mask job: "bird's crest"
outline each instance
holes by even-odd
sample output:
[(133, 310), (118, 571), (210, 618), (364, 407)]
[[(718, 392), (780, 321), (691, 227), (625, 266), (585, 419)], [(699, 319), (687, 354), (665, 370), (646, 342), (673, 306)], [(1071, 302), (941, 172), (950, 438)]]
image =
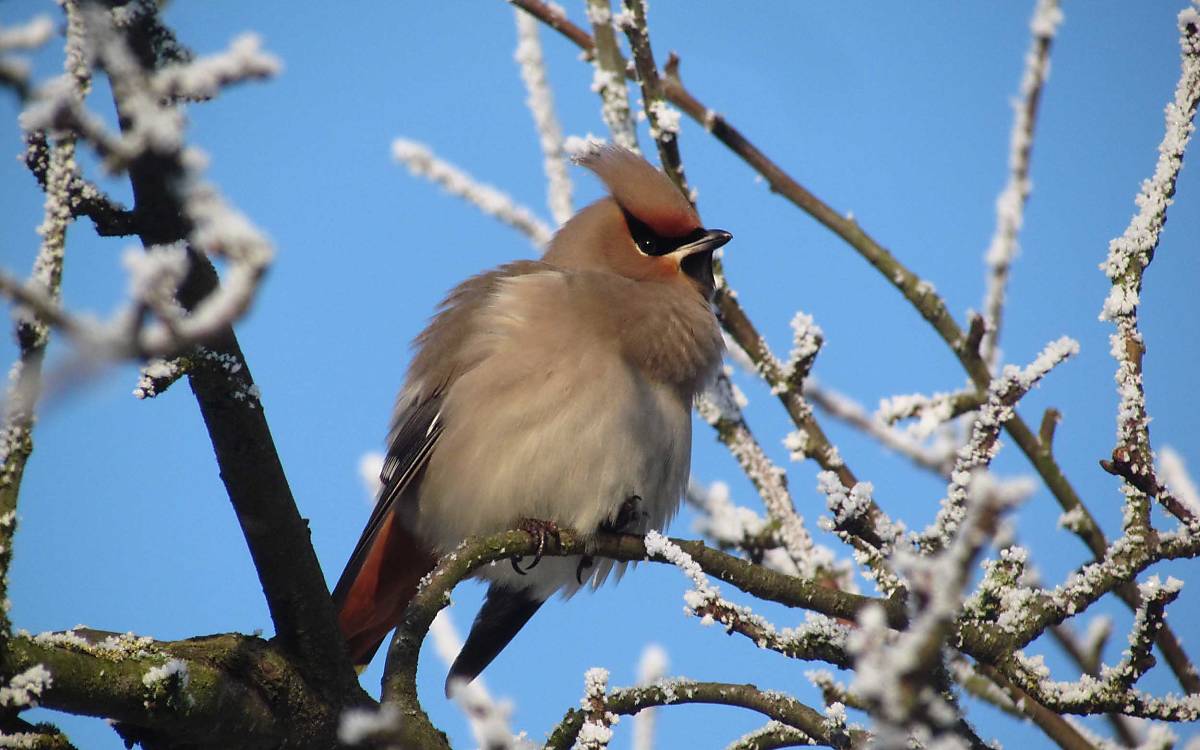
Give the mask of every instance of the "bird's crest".
[(683, 236), (701, 227), (700, 219), (688, 200), (663, 172), (655, 168), (638, 155), (622, 147), (604, 144), (591, 144), (573, 158), (576, 163), (592, 171), (603, 181), (618, 204), (652, 229), (656, 234), (666, 237)]

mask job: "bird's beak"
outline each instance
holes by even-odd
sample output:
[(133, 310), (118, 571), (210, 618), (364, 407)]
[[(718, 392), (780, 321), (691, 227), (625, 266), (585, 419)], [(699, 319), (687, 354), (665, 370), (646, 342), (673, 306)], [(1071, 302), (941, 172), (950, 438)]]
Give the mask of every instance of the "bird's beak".
[(707, 300), (712, 301), (715, 288), (712, 252), (729, 242), (732, 238), (731, 234), (723, 230), (701, 230), (698, 237), (680, 246), (672, 253), (678, 260), (680, 271), (694, 281)]
[(676, 248), (672, 254), (682, 258), (702, 252), (713, 251), (723, 246), (732, 239), (732, 234), (723, 230), (716, 229), (712, 230), (704, 230), (698, 238)]

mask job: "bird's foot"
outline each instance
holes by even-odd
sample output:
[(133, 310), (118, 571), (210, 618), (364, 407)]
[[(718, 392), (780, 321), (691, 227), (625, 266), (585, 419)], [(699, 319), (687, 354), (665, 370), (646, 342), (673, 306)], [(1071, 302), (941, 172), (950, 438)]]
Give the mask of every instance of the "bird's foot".
[(594, 559), (592, 555), (582, 555), (577, 566), (576, 575), (577, 582), (581, 585), (584, 583), (583, 578), (584, 571), (592, 567), (594, 563)]
[(548, 520), (525, 518), (519, 521), (517, 528), (529, 534), (536, 540), (537, 544), (534, 559), (523, 571), (520, 566), (521, 556), (516, 556), (509, 558), (514, 570), (519, 574), (524, 575), (538, 565), (543, 556), (547, 538), (553, 537), (556, 542), (561, 542), (560, 531), (556, 523)]

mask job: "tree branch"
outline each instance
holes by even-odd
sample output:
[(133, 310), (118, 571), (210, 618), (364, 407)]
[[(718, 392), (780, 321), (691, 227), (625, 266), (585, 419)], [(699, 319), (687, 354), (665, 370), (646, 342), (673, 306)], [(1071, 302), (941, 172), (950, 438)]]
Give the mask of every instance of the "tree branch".
[[(449, 594), (458, 583), (486, 564), (536, 552), (538, 542), (525, 531), (510, 531), (482, 538), (470, 538), (451, 554), (443, 556), (407, 608), (388, 649), (383, 688), (383, 702), (394, 704), (401, 712), (400, 727), (406, 742), (415, 747), (445, 747), (445, 737), (430, 721), (419, 703), (416, 687), (416, 673), (421, 645), (437, 612), (449, 603)], [(691, 541), (670, 540), (689, 554), (705, 572), (756, 597), (842, 619), (853, 619), (869, 605), (881, 606), (892, 626), (903, 627), (908, 619), (900, 599), (873, 599), (828, 588), (816, 582), (779, 573)], [(637, 536), (600, 533), (589, 540), (565, 528), (557, 539), (547, 538), (543, 555), (554, 556), (591, 554), (619, 561), (666, 560), (660, 556), (648, 557), (645, 540)]]
[[(312, 684), (333, 694), (351, 696), (360, 691), (345, 652), (345, 644), (336, 623), (332, 602), (309, 538), (307, 523), (299, 514), (286, 479), (259, 399), (236, 397), (246, 390), (230, 386), (237, 381), (253, 384), (249, 367), (231, 328), (223, 326), (207, 349), (227, 365), (223, 368), (200, 368), (189, 373), (189, 380), (204, 419), (226, 487), (256, 567), (279, 640), (285, 651), (297, 656)], [(149, 150), (139, 154), (128, 165), (135, 201), (139, 236), (146, 247), (188, 240), (196, 227), (178, 195), (185, 169), (181, 150), (165, 153)], [(129, 132), (137, 120), (130, 107), (146, 84), (141, 81), (173, 50), (164, 40), (156, 15), (148, 12), (121, 30), (137, 63), (134, 69), (108, 65), (122, 130)], [(180, 305), (192, 312), (218, 292), (218, 277), (210, 261), (189, 246), (190, 269), (177, 294)]]
[[(646, 686), (613, 690), (605, 696), (605, 708), (614, 714), (631, 715), (647, 707), (683, 704), (712, 704), (747, 708), (804, 733), (817, 744), (837, 748), (864, 747), (870, 737), (859, 729), (840, 734), (830, 730), (830, 723), (824, 715), (786, 695), (771, 691), (762, 691), (752, 685), (706, 682), (677, 678), (662, 681)], [(582, 710), (571, 709), (552, 733), (545, 746), (546, 750), (565, 750), (573, 745), (586, 716)]]
[[(35, 636), (22, 635), (11, 642), (11, 662), (18, 671), (42, 664), (53, 678), (39, 699), (43, 707), (116, 720), (123, 735), (151, 748), (187, 746), (224, 747), (335, 746), (338, 705), (331, 705), (318, 687), (310, 684), (278, 646), (254, 637), (230, 634), (169, 642), (83, 629)], [(365, 694), (359, 694), (359, 702), (370, 703)]]

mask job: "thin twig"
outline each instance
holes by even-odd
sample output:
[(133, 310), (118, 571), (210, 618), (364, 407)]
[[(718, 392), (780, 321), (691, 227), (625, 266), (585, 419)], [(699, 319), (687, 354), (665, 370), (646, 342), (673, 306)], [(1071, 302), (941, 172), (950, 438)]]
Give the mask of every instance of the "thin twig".
[(1010, 135), (1007, 184), (996, 201), (996, 228), (985, 257), (989, 270), (983, 311), (986, 329), (980, 348), (980, 355), (991, 370), (996, 371), (999, 350), (998, 345), (1009, 270), (1018, 250), (1017, 236), (1021, 228), (1024, 210), (1031, 188), (1029, 172), (1034, 132), (1041, 94), (1050, 69), (1049, 58), (1052, 43), (1062, 16), (1057, 0), (1038, 0), (1030, 26), (1032, 41), (1025, 60), (1025, 68), (1020, 86), (1020, 99), (1014, 102), (1014, 119)]
[(553, 218), (560, 226), (572, 216), (572, 185), (568, 170), (562, 130), (555, 112), (553, 95), (548, 83), (539, 35), (542, 24), (525, 12), (514, 9), (518, 35), (518, 46), (515, 54), (528, 95), (526, 102), (533, 116), (543, 156), (543, 166), (547, 180), (547, 201)]
[[(1162, 488), (1155, 474), (1145, 400), (1143, 362), (1146, 349), (1144, 338), (1138, 327), (1138, 310), (1144, 271), (1153, 258), (1175, 189), (1184, 154), (1193, 132), (1193, 123), (1200, 100), (1200, 15), (1193, 7), (1180, 13), (1181, 75), (1172, 101), (1166, 106), (1166, 126), (1153, 176), (1144, 182), (1135, 201), (1139, 209), (1122, 235), (1110, 243), (1108, 256), (1102, 267), (1113, 283), (1100, 317), (1115, 324), (1111, 350), (1118, 363), (1116, 377), (1120, 402), (1117, 415), (1117, 442), (1105, 469), (1124, 478), (1134, 493), (1128, 493), (1128, 503), (1136, 505), (1140, 494), (1157, 500), (1186, 526), (1200, 534), (1200, 517)], [(1127, 508), (1126, 515), (1135, 515), (1144, 530), (1149, 528), (1148, 508), (1135, 512)]]
[(630, 106), (626, 79), (625, 60), (621, 54), (613, 27), (611, 0), (587, 0), (587, 13), (594, 34), (596, 50), (593, 60), (595, 68), (592, 87), (602, 99), (601, 115), (608, 127), (614, 143), (636, 152), (640, 152)]

